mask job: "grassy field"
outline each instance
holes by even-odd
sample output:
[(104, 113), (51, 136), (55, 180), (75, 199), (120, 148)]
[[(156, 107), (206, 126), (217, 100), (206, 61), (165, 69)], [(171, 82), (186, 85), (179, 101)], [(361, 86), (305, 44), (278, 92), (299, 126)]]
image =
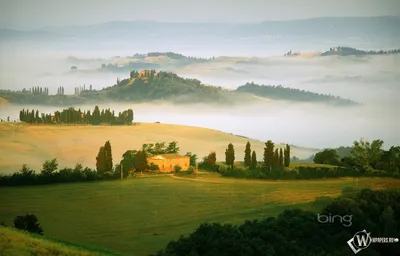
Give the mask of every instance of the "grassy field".
[[(58, 158), (61, 167), (73, 167), (77, 163), (94, 168), (96, 156), (100, 146), (104, 145), (106, 139), (111, 141), (114, 163), (119, 162), (124, 152), (130, 149), (139, 149), (143, 143), (148, 143), (178, 141), (179, 146), (182, 153), (191, 152), (195, 153), (201, 158), (214, 150), (217, 154), (217, 159), (225, 159), (225, 149), (230, 142), (235, 146), (237, 159), (243, 159), (246, 141), (250, 141), (253, 149), (261, 156), (263, 151), (264, 143), (259, 141), (245, 138), (214, 130), (204, 128), (164, 124), (146, 123), (130, 126), (102, 126), (80, 125), (31, 125), (20, 123), (0, 123), (0, 138), (2, 150), (0, 157), (0, 174), (17, 172), (25, 162), (30, 167), (40, 171), (43, 161)], [(316, 150), (305, 148), (292, 147), (292, 154), (300, 158), (312, 155)]]
[(358, 184), (353, 178), (341, 179), (329, 179), (314, 181), (268, 181), (231, 179), (207, 174), (196, 177), (184, 177), (164, 176), (149, 178), (132, 178), (122, 181), (112, 181), (25, 187), (0, 188), (0, 219), (10, 226), (14, 217), (28, 213), (35, 213), (44, 229), (45, 235), (76, 243), (105, 248), (126, 255), (146, 255), (164, 247), (172, 239), (177, 239), (180, 235), (192, 232), (201, 223), (209, 221), (240, 223), (247, 219), (261, 218), (276, 215), (285, 209), (293, 207), (317, 211), (322, 206), (311, 203), (317, 196), (337, 197), (343, 188), (356, 186), (360, 188), (369, 187), (379, 189), (390, 187), (400, 187), (400, 180), (377, 178), (360, 178)]
[(0, 225), (0, 255), (5, 256), (30, 256), (34, 255), (47, 256), (61, 255), (68, 256), (119, 256), (111, 252), (96, 250), (84, 249), (79, 246), (73, 246), (69, 244), (65, 244), (58, 242), (46, 239), (45, 238), (9, 228), (1, 227)]

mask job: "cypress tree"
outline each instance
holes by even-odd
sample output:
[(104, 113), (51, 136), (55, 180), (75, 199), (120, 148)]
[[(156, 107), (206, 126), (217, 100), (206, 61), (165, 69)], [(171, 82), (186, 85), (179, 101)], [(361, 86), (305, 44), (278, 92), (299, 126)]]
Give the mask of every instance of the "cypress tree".
[(285, 167), (289, 167), (290, 163), (290, 147), (287, 143), (284, 154), (284, 165)]
[(104, 148), (105, 156), (105, 160), (106, 172), (111, 172), (113, 167), (112, 154), (111, 145), (109, 141), (108, 140), (105, 144)]
[(244, 152), (245, 154), (244, 158), (244, 162), (245, 166), (250, 167), (252, 163), (251, 154), (251, 146), (250, 142), (247, 142), (246, 147)]
[(226, 164), (231, 166), (232, 170), (233, 168), (235, 158), (235, 154), (234, 147), (232, 143), (230, 143), (227, 148), (225, 153), (226, 159)]
[(30, 123), (36, 122), (35, 121), (35, 114), (33, 108), (30, 115)]
[(280, 148), (279, 153), (279, 164), (282, 168), (284, 165), (284, 159), (283, 150), (284, 149)]
[(265, 143), (264, 152), (264, 166), (269, 167), (271, 167), (274, 161), (274, 143), (270, 140)]
[(98, 154), (96, 158), (96, 166), (97, 170), (100, 174), (104, 174), (106, 171), (106, 163), (105, 150), (104, 146), (101, 146), (99, 150)]
[(35, 119), (35, 123), (38, 123), (40, 121), (39, 116), (39, 112), (40, 111), (36, 110)]
[(99, 124), (100, 122), (100, 111), (98, 106), (95, 106), (95, 108), (92, 115), (92, 124)]
[(256, 152), (254, 151), (252, 152), (251, 163), (251, 169), (254, 169), (252, 170), (256, 169), (257, 165), (257, 161)]
[(280, 149), (276, 148), (274, 154), (274, 159), (273, 157), (274, 161), (273, 159), (273, 165), (278, 166), (279, 166), (279, 150)]
[(20, 111), (19, 115), (19, 119), (22, 123), (24, 120), (24, 109)]

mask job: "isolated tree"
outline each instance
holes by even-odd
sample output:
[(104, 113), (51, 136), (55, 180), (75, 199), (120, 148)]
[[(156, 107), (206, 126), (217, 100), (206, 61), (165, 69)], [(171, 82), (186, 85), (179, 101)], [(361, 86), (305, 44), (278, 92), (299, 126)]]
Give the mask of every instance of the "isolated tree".
[(42, 175), (50, 175), (54, 173), (58, 168), (58, 162), (56, 158), (54, 159), (45, 161), (42, 166), (42, 172), (41, 170)]
[(227, 165), (231, 166), (232, 170), (233, 168), (235, 158), (235, 154), (234, 147), (232, 143), (230, 143), (227, 148), (225, 154), (225, 161)]
[(289, 144), (287, 144), (285, 149), (284, 152), (284, 165), (285, 167), (289, 167), (290, 163), (291, 156), (290, 155), (290, 148)]
[(264, 165), (267, 167), (271, 167), (274, 161), (274, 143), (270, 140), (265, 143), (264, 152)]
[(245, 154), (244, 158), (244, 162), (245, 166), (250, 167), (252, 162), (251, 155), (251, 146), (250, 142), (247, 142), (246, 147), (244, 152)]
[(254, 151), (252, 152), (251, 165), (251, 169), (254, 169), (252, 170), (256, 169), (257, 165), (257, 161), (256, 152)]
[(106, 159), (105, 150), (104, 146), (101, 146), (99, 150), (98, 154), (96, 158), (96, 167), (97, 171), (101, 174), (104, 174), (106, 172), (107, 168)]
[(145, 171), (148, 167), (147, 155), (146, 151), (141, 150), (137, 152), (135, 156), (135, 166), (137, 171), (141, 172)]
[(359, 140), (361, 141), (354, 141), (354, 145), (352, 151), (351, 150), (351, 155), (358, 164), (358, 165), (362, 167), (365, 171), (374, 169), (374, 168), (376, 164), (379, 160), (381, 156), (382, 153), (383, 141), (379, 139), (375, 140), (371, 143), (363, 138)]
[(105, 171), (107, 172), (111, 172), (113, 167), (113, 163), (111, 145), (109, 141), (106, 141), (104, 148), (105, 158), (105, 167), (106, 167)]
[(315, 154), (314, 159), (313, 158), (314, 163), (321, 164), (338, 165), (339, 163), (339, 157), (336, 150), (334, 149), (324, 149), (324, 150)]
[(216, 164), (216, 154), (214, 151), (210, 153), (206, 159), (207, 159), (207, 164), (210, 166), (215, 166)]
[(14, 220), (14, 228), (32, 233), (37, 233), (35, 234), (43, 235), (43, 229), (39, 223), (37, 217), (33, 214), (28, 214), (24, 216), (17, 216)]
[[(121, 163), (123, 167), (124, 177), (128, 176), (128, 172), (134, 169), (135, 167), (136, 155), (138, 151), (136, 150), (128, 150), (123, 154)], [(120, 169), (116, 170), (119, 171), (120, 171)]]

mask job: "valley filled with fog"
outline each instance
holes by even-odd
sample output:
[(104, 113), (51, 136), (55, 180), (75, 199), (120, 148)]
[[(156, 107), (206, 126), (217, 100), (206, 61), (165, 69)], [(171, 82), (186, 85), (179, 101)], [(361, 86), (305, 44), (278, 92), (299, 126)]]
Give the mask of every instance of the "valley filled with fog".
[[(113, 61), (112, 56), (131, 56), (137, 53), (146, 53), (150, 51), (170, 51), (196, 57), (216, 58), (212, 61), (181, 66), (169, 66), (160, 70), (171, 71), (183, 77), (200, 79), (203, 83), (234, 89), (248, 82), (269, 85), (276, 85), (338, 96), (358, 102), (361, 106), (341, 107), (328, 106), (321, 103), (303, 103), (267, 100), (243, 106), (217, 108), (205, 105), (180, 106), (167, 103), (125, 104), (113, 103), (99, 104), (100, 108), (111, 108), (117, 112), (129, 108), (134, 108), (135, 122), (156, 122), (197, 126), (215, 129), (264, 141), (270, 139), (278, 143), (288, 143), (301, 146), (317, 148), (346, 146), (363, 137), (370, 139), (379, 138), (385, 140), (385, 148), (400, 143), (400, 110), (400, 85), (400, 54), (358, 57), (352, 56), (307, 57), (299, 56), (283, 57), (288, 50), (311, 51), (322, 51), (336, 45), (335, 41), (322, 43), (302, 41), (295, 50), (295, 44), (279, 44), (279, 39), (269, 45), (233, 43), (219, 52), (221, 46), (200, 44), (190, 47), (183, 43), (179, 44), (170, 43), (163, 46), (129, 47), (121, 42), (113, 46), (112, 41), (102, 43), (101, 47), (85, 45), (68, 44), (68, 47), (34, 47), (35, 44), (0, 44), (0, 88), (15, 90), (37, 86), (50, 87), (50, 94), (55, 94), (58, 86), (65, 86), (65, 94), (73, 94), (75, 86), (92, 85), (95, 90), (116, 84), (117, 78), (123, 79), (129, 77), (129, 72), (100, 71), (101, 64)], [(3, 104), (0, 107), (0, 118), (18, 119), (19, 109), (33, 108), (46, 113), (61, 109), (58, 107)], [(94, 105), (72, 106), (84, 110), (93, 110)], [(365, 45), (360, 41), (349, 46), (355, 47)], [(71, 72), (71, 66), (78, 66), (78, 72)], [(379, 49), (375, 41), (375, 49)], [(382, 43), (387, 46), (387, 40)]]

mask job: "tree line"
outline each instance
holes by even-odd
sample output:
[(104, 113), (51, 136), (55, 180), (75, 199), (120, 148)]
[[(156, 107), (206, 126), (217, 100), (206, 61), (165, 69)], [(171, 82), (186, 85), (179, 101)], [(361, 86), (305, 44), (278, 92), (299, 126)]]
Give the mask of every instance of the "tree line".
[[(199, 163), (199, 168), (219, 173), (224, 176), (243, 178), (266, 179), (313, 179), (343, 177), (359, 177), (363, 176), (374, 177), (389, 177), (400, 178), (399, 168), (400, 166), (400, 147), (391, 147), (388, 151), (382, 150), (383, 141), (377, 140), (370, 143), (362, 139), (359, 142), (355, 141), (353, 149), (351, 151), (351, 156), (344, 157), (340, 163), (335, 154), (334, 150), (328, 149), (316, 154), (315, 158), (315, 163), (328, 164), (332, 166), (300, 166), (291, 167), (290, 146), (288, 145), (284, 148), (275, 148), (275, 144), (271, 141), (267, 141), (264, 148), (263, 161), (259, 163), (255, 150), (250, 155), (251, 147), (249, 141), (246, 145), (244, 160), (243, 164), (235, 162), (235, 153), (234, 146), (230, 143), (225, 152), (225, 162), (217, 162), (216, 153), (212, 152)], [(345, 151), (349, 150), (342, 148)]]
[(65, 91), (63, 86), (61, 86), (57, 88), (57, 95), (65, 95)]
[[(283, 171), (285, 167), (289, 167), (290, 163), (290, 147), (288, 144), (283, 148), (275, 148), (275, 144), (270, 140), (265, 143), (263, 155), (263, 159), (262, 166), (270, 172), (279, 172)], [(255, 151), (251, 151), (251, 146), (250, 141), (246, 143), (243, 165), (249, 170), (255, 170), (259, 166), (258, 164), (257, 155)], [(203, 157), (203, 161), (199, 165), (200, 168), (216, 171), (220, 168), (217, 164), (216, 154), (214, 150), (207, 156)], [(232, 170), (234, 170), (235, 156), (235, 151), (234, 147), (232, 143), (230, 143), (227, 148), (225, 152), (225, 164)]]
[(34, 95), (49, 95), (49, 88), (47, 87), (43, 87), (35, 86), (37, 87), (33, 87), (28, 90), (24, 88), (22, 90), (23, 93), (30, 93)]
[(400, 146), (391, 146), (389, 150), (385, 150), (382, 148), (384, 144), (383, 140), (377, 139), (370, 142), (362, 138), (358, 141), (353, 141), (353, 146), (347, 149), (345, 153), (340, 157), (339, 155), (340, 151), (344, 152), (344, 148), (334, 149), (327, 148), (315, 154), (313, 159), (314, 163), (323, 164), (328, 164), (337, 166), (352, 167), (357, 169), (363, 173), (367, 172), (371, 173), (380, 170), (385, 172), (388, 174), (394, 174), (399, 173), (400, 167)]
[[(373, 237), (380, 237), (397, 238), (400, 230), (400, 189), (393, 190), (373, 191), (369, 189), (357, 190), (345, 189), (340, 197), (323, 201), (318, 198), (313, 204), (323, 204), (321, 214), (326, 215), (352, 215), (352, 224), (348, 227), (344, 227), (340, 220), (328, 223), (319, 223), (315, 212), (298, 209), (287, 209), (276, 217), (270, 217), (262, 219), (248, 220), (239, 225), (215, 223), (203, 223), (191, 234), (183, 236), (176, 240), (169, 242), (164, 249), (154, 255), (160, 256), (185, 255), (223, 255), (227, 256), (246, 255), (267, 255), (271, 256), (294, 255), (298, 256), (321, 255), (330, 255), (343, 256), (353, 254), (346, 242), (358, 232), (365, 230)], [(362, 255), (372, 256), (379, 255), (399, 255), (400, 249), (400, 244), (392, 239), (391, 243), (376, 243), (362, 251)]]
[(322, 55), (320, 56), (339, 55), (343, 56), (354, 55), (376, 55), (395, 54), (400, 53), (400, 49), (394, 49), (386, 51), (382, 50), (377, 51), (371, 50), (367, 51), (349, 47), (337, 46), (339, 47), (330, 48), (330, 50), (320, 54)]
[(72, 107), (61, 111), (55, 111), (54, 115), (50, 114), (41, 113), (37, 110), (26, 110), (24, 109), (20, 111), (19, 118), (21, 122), (31, 123), (54, 124), (88, 124), (97, 125), (103, 123), (114, 125), (131, 125), (134, 117), (133, 110), (129, 109), (118, 113), (118, 116), (115, 116), (115, 113), (109, 109), (104, 109), (100, 110), (96, 105), (92, 113), (90, 110), (86, 111), (81, 111), (81, 109), (76, 110)]
[(260, 85), (253, 83), (247, 83), (242, 86), (240, 86), (234, 91), (238, 92), (251, 93), (256, 95), (273, 99), (288, 100), (298, 101), (317, 102), (324, 102), (333, 103), (341, 105), (353, 105), (357, 104), (353, 101), (335, 96), (323, 94), (316, 93), (308, 91), (292, 88), (284, 87), (280, 85), (277, 86), (273, 85)]
[(79, 86), (74, 88), (74, 94), (80, 94), (84, 92), (91, 91), (93, 91), (92, 85), (91, 85), (87, 88), (86, 89), (86, 85), (82, 85), (84, 86)]

